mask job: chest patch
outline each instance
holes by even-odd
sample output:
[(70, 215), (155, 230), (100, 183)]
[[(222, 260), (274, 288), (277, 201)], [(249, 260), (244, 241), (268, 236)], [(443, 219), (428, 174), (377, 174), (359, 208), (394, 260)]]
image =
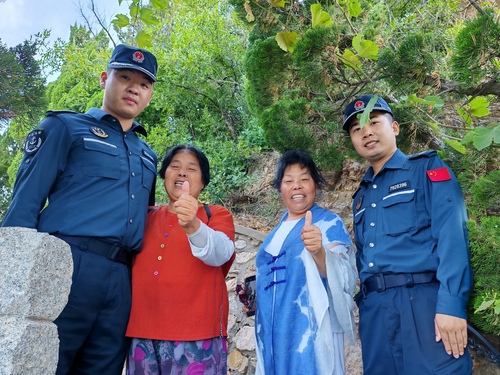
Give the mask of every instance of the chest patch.
[(96, 126), (92, 126), (90, 129), (91, 132), (95, 135), (101, 138), (107, 138), (108, 136), (108, 134), (101, 128)]
[(410, 187), (410, 183), (408, 179), (407, 181), (400, 182), (392, 185), (390, 186), (389, 187), (388, 193), (393, 193), (400, 190), (404, 189), (408, 189)]
[(45, 131), (42, 129), (35, 129), (28, 134), (24, 147), (24, 150), (27, 155), (33, 155), (39, 150), (43, 143), (45, 139)]

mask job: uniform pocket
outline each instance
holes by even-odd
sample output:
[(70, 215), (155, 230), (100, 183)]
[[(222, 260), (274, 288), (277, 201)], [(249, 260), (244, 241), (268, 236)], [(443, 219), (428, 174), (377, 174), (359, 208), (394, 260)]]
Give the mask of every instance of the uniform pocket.
[(83, 138), (85, 151), (84, 156), (84, 166), (83, 170), (86, 176), (101, 177), (115, 179), (120, 179), (120, 170), (119, 149), (114, 145), (105, 141), (89, 138)]
[(385, 196), (380, 203), (383, 208), (382, 211), (382, 221), (384, 228), (384, 233), (393, 236), (408, 232), (416, 227), (417, 219), (415, 203), (415, 190), (407, 190)]

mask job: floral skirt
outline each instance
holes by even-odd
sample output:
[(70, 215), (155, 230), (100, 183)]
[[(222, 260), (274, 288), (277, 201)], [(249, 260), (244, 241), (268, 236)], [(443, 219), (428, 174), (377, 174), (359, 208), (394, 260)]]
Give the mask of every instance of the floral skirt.
[(215, 337), (217, 338), (195, 341), (168, 341), (133, 338), (127, 359), (126, 366), (126, 375), (227, 375), (227, 358), (226, 337)]

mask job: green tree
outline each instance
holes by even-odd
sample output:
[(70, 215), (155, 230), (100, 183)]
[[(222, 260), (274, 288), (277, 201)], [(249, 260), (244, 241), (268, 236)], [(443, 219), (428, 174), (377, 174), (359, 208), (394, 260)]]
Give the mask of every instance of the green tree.
[[(320, 150), (319, 155), (325, 154), (323, 148), (338, 146), (342, 151), (346, 146), (340, 129), (342, 108), (357, 95), (368, 92), (380, 94), (390, 101), (404, 130), (399, 145), (408, 151), (425, 147), (442, 148), (442, 141), (463, 154), (467, 144), (477, 149), (500, 144), (500, 125), (495, 118), (488, 119), (488, 106), (496, 102), (500, 93), (499, 70), (499, 36), (498, 9), (484, 2), (485, 10), (474, 4), (479, 9), (476, 14), (463, 11), (460, 1), (438, 1), (422, 2), (413, 0), (402, 2), (345, 0), (336, 2), (328, 1), (284, 1), (231, 0), (241, 18), (246, 20), (251, 30), (245, 65), (248, 82), (246, 98), (272, 146), (280, 150), (309, 144), (310, 151)], [(455, 105), (464, 123), (451, 125), (439, 120), (446, 119), (444, 104)], [(293, 128), (303, 128), (303, 138)], [(302, 107), (301, 115), (297, 117), (297, 109)]]
[(45, 108), (44, 85), (45, 81), (42, 75), (40, 66), (36, 59), (36, 54), (38, 53), (41, 41), (36, 39), (33, 41), (27, 41), (14, 47), (8, 48), (0, 42), (0, 126), (5, 127), (12, 118), (24, 116), (28, 118), (34, 118), (40, 115), (40, 112)]
[(248, 156), (262, 145), (261, 141), (249, 143), (250, 138), (255, 139), (251, 133), (261, 135), (249, 116), (244, 95), (244, 78), (242, 61), (246, 46), (245, 28), (232, 12), (226, 1), (204, 0), (193, 2), (176, 0), (167, 2), (153, 0), (149, 6), (139, 1), (130, 1), (129, 15), (120, 15), (112, 22), (120, 28), (121, 35), (135, 36), (135, 43), (146, 46), (157, 56), (159, 63), (159, 78), (150, 108), (142, 114), (140, 121), (150, 129), (150, 142), (161, 157), (169, 147), (179, 143), (192, 143), (204, 150), (211, 162), (212, 174), (221, 179), (207, 187), (206, 196), (209, 200), (221, 201), (237, 187), (245, 183)]
[(9, 167), (16, 162), (14, 158), (21, 146), (25, 135), (33, 126), (43, 113), (46, 104), (45, 97), (45, 80), (36, 56), (44, 39), (36, 38), (33, 40), (24, 42), (12, 48), (8, 48), (0, 42), (0, 178), (1, 197), (0, 202), (0, 218), (2, 218), (8, 206), (11, 195), (11, 190), (9, 182)]

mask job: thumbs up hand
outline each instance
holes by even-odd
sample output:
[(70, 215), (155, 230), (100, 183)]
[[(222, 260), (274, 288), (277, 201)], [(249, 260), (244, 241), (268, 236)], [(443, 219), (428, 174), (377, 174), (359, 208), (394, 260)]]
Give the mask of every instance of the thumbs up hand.
[(187, 233), (193, 233), (199, 228), (200, 224), (199, 220), (196, 216), (197, 211), (199, 206), (199, 203), (197, 199), (190, 195), (190, 186), (188, 181), (185, 181), (182, 186), (182, 193), (177, 201), (173, 205), (175, 209), (178, 219), (179, 224), (182, 226)]
[(306, 249), (314, 255), (318, 253), (319, 251), (323, 251), (322, 236), (320, 229), (316, 226), (312, 224), (312, 213), (308, 210), (306, 213), (304, 226), (301, 233), (301, 239), (303, 242)]

